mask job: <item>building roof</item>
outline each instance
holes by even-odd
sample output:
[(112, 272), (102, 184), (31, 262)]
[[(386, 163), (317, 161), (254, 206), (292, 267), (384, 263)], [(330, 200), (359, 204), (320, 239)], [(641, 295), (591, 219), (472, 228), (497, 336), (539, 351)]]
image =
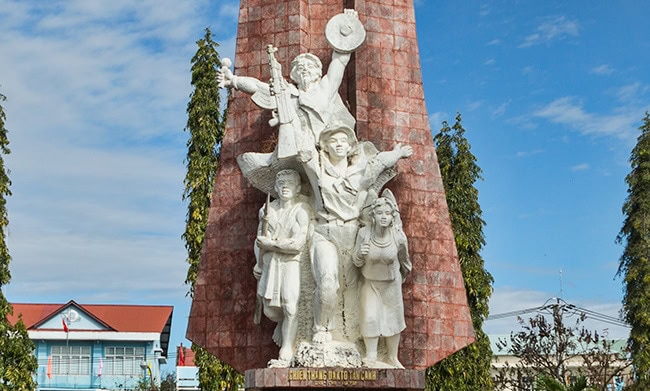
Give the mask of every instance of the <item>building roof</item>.
[(66, 311), (74, 311), (83, 313), (100, 325), (101, 329), (92, 331), (101, 332), (160, 333), (161, 347), (166, 355), (171, 329), (173, 306), (135, 305), (103, 304), (79, 304), (72, 300), (65, 304), (47, 303), (12, 303), (13, 314), (8, 316), (9, 323), (14, 324), (20, 316), (28, 331), (37, 331), (52, 330), (52, 319), (60, 316)]
[(154, 332), (159, 333), (163, 331), (173, 312), (173, 306), (126, 305), (108, 304), (97, 305), (93, 304), (81, 304), (71, 301), (65, 304), (29, 303), (11, 303), (14, 314), (7, 317), (13, 325), (21, 314), (23, 322), (28, 330), (36, 328), (45, 321), (69, 307), (73, 306), (85, 312), (99, 322), (113, 331), (122, 332)]

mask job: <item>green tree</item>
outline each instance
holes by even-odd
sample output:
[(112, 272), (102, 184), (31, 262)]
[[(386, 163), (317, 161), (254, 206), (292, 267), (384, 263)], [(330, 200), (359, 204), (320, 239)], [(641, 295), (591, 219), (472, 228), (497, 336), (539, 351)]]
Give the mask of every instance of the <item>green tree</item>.
[[(522, 330), (512, 333), (508, 339), (500, 339), (497, 343), (498, 348), (519, 359), (513, 366), (506, 362), (498, 372), (495, 381), (500, 388), (515, 390), (529, 390), (532, 383), (536, 383), (541, 390), (589, 390), (608, 391), (608, 385), (617, 377), (622, 376), (629, 367), (629, 362), (626, 358), (627, 352), (624, 346), (622, 350), (614, 341), (584, 327), (585, 313), (573, 306), (559, 300), (554, 304), (548, 305), (543, 308), (549, 311), (548, 315), (540, 313), (526, 320), (518, 318)], [(570, 316), (577, 315), (573, 323), (566, 322), (566, 314)], [(591, 388), (587, 388), (586, 378), (590, 383)]]
[(492, 353), (488, 337), (482, 330), (482, 325), (489, 312), (489, 299), (492, 293), (493, 276), (485, 270), (480, 252), (485, 243), (483, 231), (484, 222), (482, 218), (482, 212), (478, 200), (478, 191), (474, 185), (477, 180), (482, 179), (476, 157), (472, 154), (470, 145), (464, 135), (461, 114), (458, 112), (455, 123), (451, 129), (445, 120), (439, 133), (434, 136), (434, 140), (454, 234), (474, 328), (476, 332), (476, 341), (426, 370), (427, 390), (438, 390), (477, 391), (493, 389), (490, 371)]
[(167, 373), (162, 379), (160, 387), (160, 391), (176, 391), (176, 377), (174, 373)]
[(192, 291), (197, 275), (203, 241), (219, 155), (219, 147), (224, 133), (225, 117), (221, 112), (219, 87), (216, 82), (217, 70), (220, 65), (220, 60), (216, 48), (218, 44), (212, 40), (212, 33), (206, 28), (205, 37), (197, 41), (198, 49), (191, 61), (192, 65), (191, 70), (192, 74), (191, 83), (194, 88), (187, 107), (188, 119), (185, 130), (191, 134), (187, 142), (188, 150), (186, 160), (187, 171), (184, 182), (185, 187), (183, 199), (188, 202), (188, 212), (186, 218), (186, 228), (183, 237), (188, 254), (187, 261), (189, 265), (186, 281)]
[(13, 325), (9, 321), (8, 316), (13, 314), (13, 309), (1, 289), (10, 282), (11, 276), (9, 266), (11, 259), (6, 243), (5, 229), (8, 224), (8, 219), (6, 207), (6, 197), (11, 195), (10, 188), (11, 182), (4, 164), (3, 156), (10, 153), (8, 135), (5, 126), (6, 115), (1, 103), (5, 101), (6, 97), (0, 93), (0, 389), (5, 390), (27, 391), (25, 390), (35, 390), (36, 384), (32, 376), (38, 367), (37, 359), (34, 355), (35, 346), (29, 338), (25, 325), (20, 318)]
[[(188, 212), (186, 218), (186, 228), (183, 237), (188, 254), (189, 267), (185, 283), (190, 285), (190, 294), (193, 294), (193, 287), (196, 280), (211, 199), (219, 156), (219, 150), (225, 127), (225, 113), (221, 113), (219, 88), (216, 81), (217, 71), (220, 66), (220, 60), (217, 50), (218, 44), (213, 41), (210, 29), (206, 28), (204, 37), (197, 41), (198, 49), (191, 61), (192, 65), (191, 69), (192, 73), (191, 83), (194, 88), (187, 107), (188, 119), (185, 130), (191, 134), (187, 143), (188, 150), (186, 159), (187, 171), (184, 183), (185, 187), (183, 199), (188, 201)], [(193, 345), (192, 348), (195, 353), (195, 361), (199, 370), (199, 381), (202, 389), (234, 389), (243, 384), (243, 376), (231, 367), (221, 362), (200, 346)]]
[(195, 364), (200, 368), (199, 373), (199, 382), (202, 390), (218, 390), (235, 391), (244, 387), (244, 380), (242, 375), (231, 367), (219, 360), (204, 349), (194, 344), (192, 348), (195, 353)]
[(624, 287), (623, 307), (622, 311), (625, 319), (631, 326), (630, 336), (628, 341), (638, 389), (643, 390), (650, 390), (650, 114), (646, 111), (636, 144), (631, 153), (630, 159), (631, 171), (626, 177), (626, 182), (628, 186), (627, 197), (623, 205), (622, 210), (625, 216), (623, 225), (617, 237), (617, 242), (624, 245), (624, 251), (621, 257), (617, 275), (623, 277)]
[(151, 383), (151, 379), (147, 377), (147, 378), (139, 380), (133, 389), (133, 391), (176, 391), (176, 378), (175, 373), (166, 373), (161, 379), (160, 386)]
[(541, 375), (536, 382), (536, 390), (543, 391), (592, 391), (593, 389), (589, 387), (587, 381), (586, 377), (582, 376), (579, 377), (567, 387), (560, 382), (552, 377)]

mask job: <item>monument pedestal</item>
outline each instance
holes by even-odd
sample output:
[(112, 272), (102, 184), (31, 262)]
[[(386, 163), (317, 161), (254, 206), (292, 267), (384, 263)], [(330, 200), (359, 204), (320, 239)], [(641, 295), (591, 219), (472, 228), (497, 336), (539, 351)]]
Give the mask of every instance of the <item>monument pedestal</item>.
[(424, 371), (404, 369), (349, 368), (333, 367), (323, 368), (265, 368), (246, 370), (245, 375), (245, 390), (250, 391), (281, 391), (313, 389), (319, 391), (338, 390), (342, 389), (355, 390), (368, 389), (402, 391), (420, 391), (425, 389)]

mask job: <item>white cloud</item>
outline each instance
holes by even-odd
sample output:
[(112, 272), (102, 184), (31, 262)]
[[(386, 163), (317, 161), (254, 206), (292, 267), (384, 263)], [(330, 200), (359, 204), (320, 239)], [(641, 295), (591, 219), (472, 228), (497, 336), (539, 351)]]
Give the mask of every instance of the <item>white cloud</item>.
[(520, 151), (515, 154), (516, 157), (519, 158), (524, 158), (540, 154), (546, 152), (542, 149), (533, 149), (535, 150), (524, 151)]
[(628, 139), (632, 137), (636, 128), (635, 124), (639, 119), (639, 109), (627, 107), (616, 109), (614, 113), (606, 114), (590, 113), (585, 110), (581, 101), (574, 97), (563, 97), (555, 100), (534, 112), (533, 116), (544, 118), (551, 122), (561, 124), (573, 129), (585, 135), (612, 136)]
[(579, 26), (577, 22), (573, 20), (569, 20), (564, 16), (556, 16), (558, 17), (548, 18), (535, 29), (535, 32), (525, 37), (523, 41), (519, 46), (520, 48), (524, 48), (542, 44), (549, 44), (555, 41), (566, 39), (568, 37), (574, 37), (579, 35)]
[[(0, 10), (0, 71), (2, 92), (8, 99), (3, 105), (6, 112), (12, 153), (5, 158), (11, 173), (13, 195), (8, 199), (9, 225), (8, 242), (12, 256), (12, 281), (6, 292), (10, 300), (33, 301), (102, 300), (108, 302), (160, 302), (171, 304), (185, 300), (186, 255), (181, 238), (186, 208), (181, 200), (184, 172), (186, 107), (190, 92), (190, 60), (196, 50), (195, 41), (202, 37), (204, 28), (217, 19), (205, 9), (216, 8), (207, 1), (183, 2), (165, 0), (153, 3), (115, 0), (107, 2), (94, 1), (4, 2)], [(219, 31), (228, 31), (215, 38), (223, 43), (221, 49), (234, 54), (235, 2), (230, 1), (218, 7), (221, 15)]]
[(449, 121), (449, 117), (448, 113), (442, 112), (435, 112), (429, 114), (429, 121), (431, 129), (434, 134), (437, 133), (442, 126), (442, 122), (445, 121)]
[(494, 46), (502, 44), (500, 39), (493, 39), (487, 43), (487, 46)]
[(647, 85), (644, 85), (640, 82), (636, 82), (620, 87), (614, 90), (614, 94), (617, 98), (617, 99), (623, 103), (628, 103), (635, 102), (640, 99), (642, 95), (646, 94), (650, 89)]
[(528, 314), (527, 310), (540, 307), (551, 297), (548, 293), (528, 290), (517, 290), (505, 287), (495, 289), (490, 300), (490, 317), (484, 324), (483, 330), (488, 334), (508, 334), (512, 331), (519, 331), (519, 326), (516, 313), (524, 312)]
[(494, 58), (490, 58), (490, 59), (485, 60), (483, 64), (483, 65), (487, 65), (488, 66), (496, 64), (496, 60)]
[(482, 106), (484, 102), (480, 101), (474, 101), (469, 103), (468, 102), (467, 109), (468, 111), (472, 111), (476, 110)]
[(577, 102), (574, 98), (567, 97), (557, 99), (541, 109), (534, 113), (538, 116), (550, 118), (555, 122), (566, 123), (583, 123), (591, 121), (592, 116), (583, 110), (581, 102)]
[(239, 6), (237, 2), (229, 2), (231, 3), (226, 3), (221, 6), (219, 10), (219, 13), (220, 17), (233, 19), (236, 20), (238, 19), (239, 11)]
[(574, 165), (570, 167), (570, 170), (574, 172), (581, 171), (585, 171), (590, 169), (590, 165), (587, 163), (579, 163), (581, 164)]
[(506, 100), (508, 101), (502, 103), (498, 106), (492, 111), (492, 116), (497, 117), (501, 116), (505, 114), (511, 102), (511, 99)]
[(33, 235), (21, 247), (13, 246), (12, 281), (8, 288), (9, 297), (58, 297), (63, 300), (84, 295), (99, 294), (103, 292), (114, 292), (123, 299), (147, 296), (148, 301), (157, 296), (157, 300), (165, 299), (171, 302), (179, 298), (178, 294), (183, 285), (187, 268), (184, 262), (184, 252), (178, 240), (161, 240), (155, 237), (138, 237), (134, 235), (126, 238), (88, 237), (81, 235), (72, 235), (66, 231), (57, 234)]
[(524, 75), (528, 75), (533, 73), (536, 71), (535, 67), (531, 66), (526, 66), (521, 69), (521, 74)]
[(506, 120), (506, 123), (519, 127), (523, 129), (534, 129), (538, 126), (531, 120), (530, 116), (525, 115), (521, 115), (519, 116), (513, 117)]
[(488, 5), (486, 4), (481, 4), (480, 6), (480, 10), (479, 15), (483, 17), (489, 16), (491, 12)]
[(83, 303), (171, 304), (175, 306), (172, 336), (173, 340), (183, 340), (189, 306), (185, 281), (187, 269), (186, 254), (181, 237), (187, 207), (181, 200), (184, 172), (186, 106), (190, 91), (190, 60), (207, 25), (219, 21), (213, 31), (221, 55), (233, 57), (238, 6), (235, 1), (221, 2), (219, 8), (209, 1), (181, 2), (164, 0), (155, 3), (118, 0), (107, 2), (85, 1), (37, 2), (4, 1), (0, 9), (0, 88), (9, 100), (4, 103), (12, 152), (5, 160), (11, 173), (13, 195), (8, 200), (9, 223), (7, 240), (12, 257), (12, 282), (2, 289), (10, 301), (66, 303), (70, 298)]
[[(176, 38), (170, 40), (163, 36), (158, 37), (155, 43), (135, 39), (132, 31), (109, 28), (100, 24), (89, 26), (92, 16), (75, 23), (74, 16), (62, 34), (58, 28), (50, 27), (41, 32), (50, 37), (46, 40), (27, 31), (13, 32), (2, 51), (7, 54), (0, 69), (8, 77), (5, 85), (11, 121), (15, 118), (27, 121), (16, 125), (29, 131), (29, 138), (46, 136), (52, 128), (66, 127), (65, 132), (59, 131), (59, 135), (78, 142), (103, 141), (105, 129), (110, 128), (110, 138), (147, 138), (175, 133), (182, 124), (179, 120), (184, 110), (181, 105), (189, 93), (188, 59), (191, 55), (191, 48), (185, 44), (179, 44)], [(35, 111), (47, 117), (49, 121), (42, 121)], [(159, 46), (168, 47), (170, 51), (158, 52)], [(48, 23), (55, 27), (59, 23)], [(179, 107), (181, 111), (172, 110)]]
[(601, 64), (591, 69), (590, 73), (598, 75), (610, 75), (614, 73), (614, 69), (608, 64)]

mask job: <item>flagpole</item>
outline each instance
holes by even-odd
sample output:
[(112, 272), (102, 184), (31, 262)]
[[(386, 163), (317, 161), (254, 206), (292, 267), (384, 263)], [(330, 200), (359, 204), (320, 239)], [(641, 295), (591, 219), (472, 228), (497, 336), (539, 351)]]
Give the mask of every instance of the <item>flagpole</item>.
[(103, 364), (103, 360), (101, 356), (100, 355), (99, 362), (99, 371), (98, 375), (99, 379), (99, 386), (101, 389), (102, 382)]
[(69, 329), (66, 322), (66, 318), (64, 314), (62, 317), (62, 321), (63, 329), (66, 335), (66, 354), (67, 354), (69, 358), (67, 367), (66, 371), (66, 375), (69, 375), (70, 367), (70, 359), (71, 357), (69, 349)]

